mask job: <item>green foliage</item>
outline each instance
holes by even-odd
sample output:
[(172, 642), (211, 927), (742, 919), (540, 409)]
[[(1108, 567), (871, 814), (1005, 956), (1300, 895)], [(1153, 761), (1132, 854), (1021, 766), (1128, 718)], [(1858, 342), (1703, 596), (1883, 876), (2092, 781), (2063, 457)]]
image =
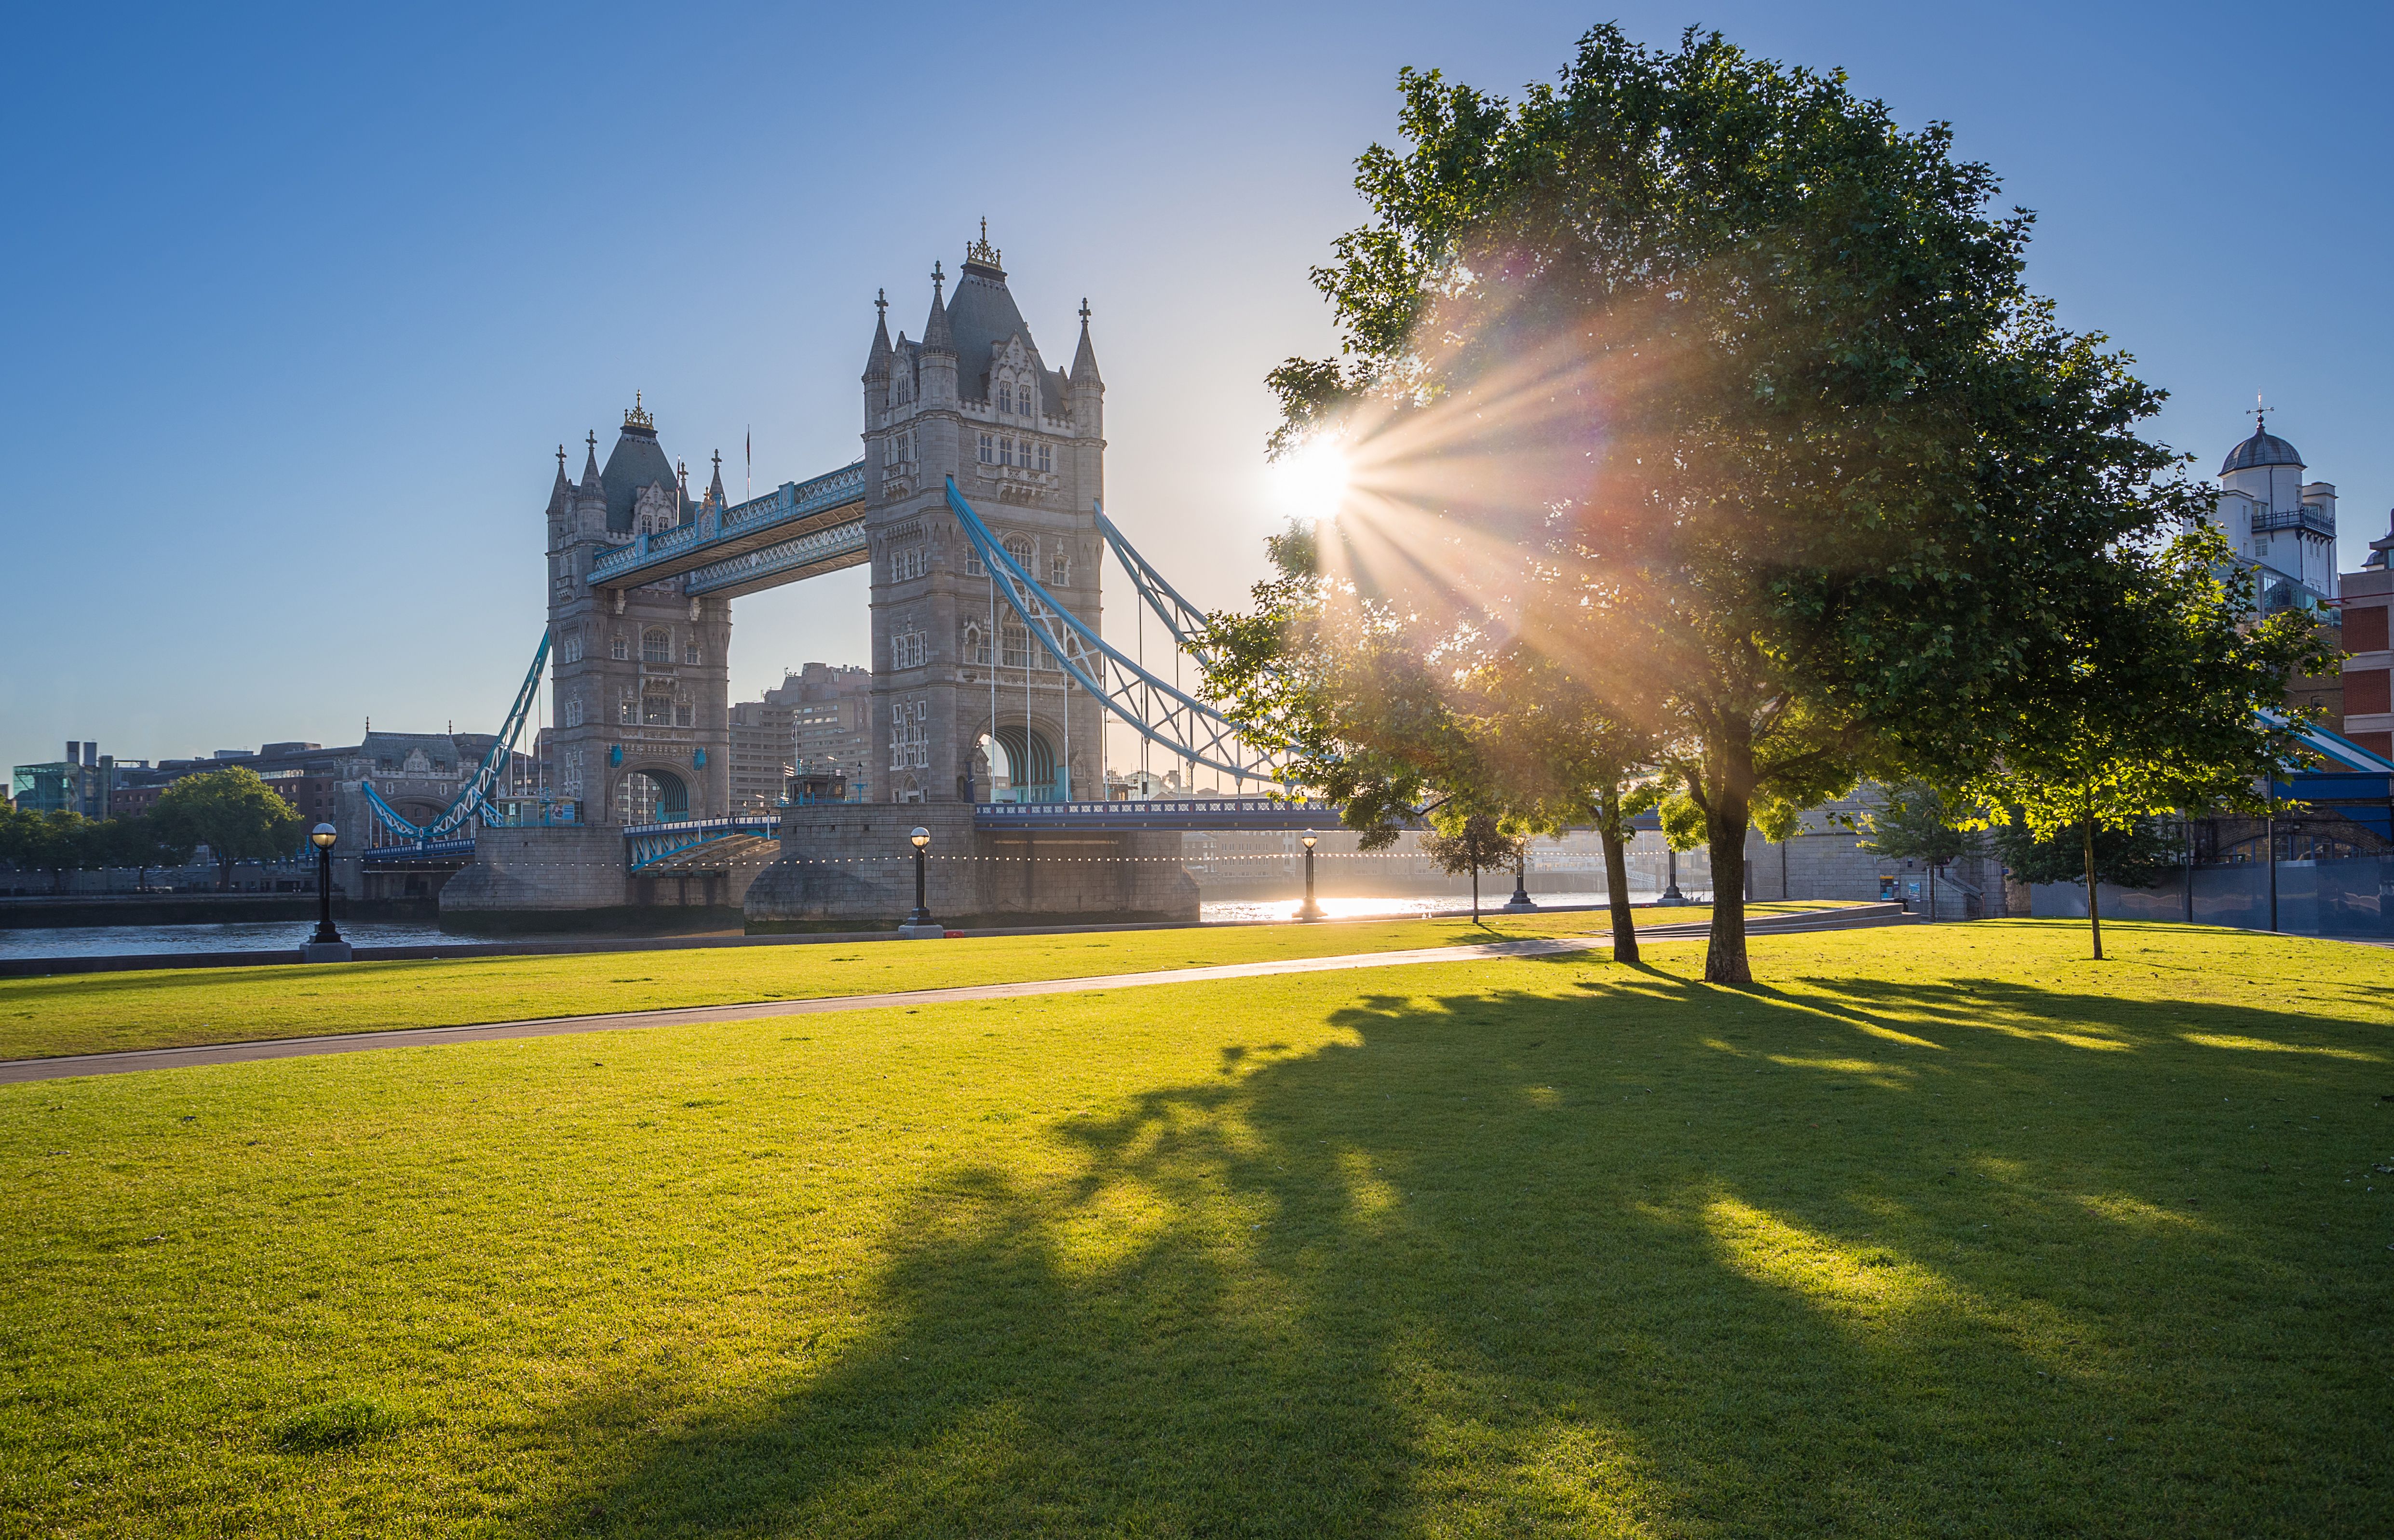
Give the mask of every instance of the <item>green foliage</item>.
[[(2067, 335), (2021, 283), (2029, 217), (1990, 212), (1997, 183), (1987, 166), (1956, 160), (1943, 124), (1908, 133), (1838, 78), (1751, 58), (1715, 34), (1689, 32), (1676, 50), (1648, 51), (1606, 25), (1588, 33), (1560, 81), (1509, 101), (1410, 69), (1401, 75), (1403, 148), (1372, 147), (1357, 165), (1372, 216), (1314, 275), (1342, 325), (1345, 361), (1290, 361), (1270, 377), (1284, 410), (1276, 450), (1312, 435), (1336, 435), (1371, 494), (1366, 507), (1289, 545), (1220, 680), (1230, 698), (1297, 722), (1331, 706), (1315, 748), (1363, 747), (1356, 779), (1434, 780), (1443, 757), (1393, 754), (1491, 654), (1523, 648), (1651, 747), (1643, 759), (1680, 786), (1665, 821), (1678, 839), (1700, 820), (1726, 903), (1708, 967), (1717, 981), (1744, 979), (1740, 894), (1748, 827), (1782, 838), (1804, 809), (1907, 768), (1950, 785), (1994, 757), (2023, 703), (2018, 680), (2093, 591), (2110, 592), (2111, 558), (2198, 506), (2169, 454), (2134, 433), (2160, 399), (2095, 338)], [(1312, 651), (1342, 657), (1352, 673), (1302, 665), (1275, 679), (1275, 665)]]
[(185, 848), (205, 844), (219, 865), (220, 886), (229, 886), (233, 864), (240, 860), (272, 860), (294, 853), (306, 821), (300, 812), (247, 767), (233, 766), (184, 778), (163, 792), (151, 816), (161, 839)]
[(1510, 870), (1525, 850), (1526, 841), (1522, 836), (1506, 832), (1494, 815), (1482, 811), (1440, 820), (1434, 831), (1423, 836), (1419, 848), (1442, 870), (1453, 875), (1474, 875), (1486, 870)]
[(1892, 859), (1919, 861), (1929, 865), (1941, 865), (1985, 849), (1985, 837), (1974, 829), (1958, 826), (1940, 792), (1925, 783), (1912, 780), (1886, 789), (1879, 806), (1861, 815), (1856, 829), (1865, 836), (1858, 848)]
[(2219, 579), (2233, 560), (2218, 533), (2205, 526), (2159, 546), (2123, 549), (2061, 628), (2041, 641), (2038, 665), (2022, 682), (2022, 706), (1986, 724), (1996, 756), (1964, 783), (1966, 800), (1983, 809), (1973, 823), (2019, 823), (2034, 841), (2047, 844), (2074, 828), (2082, 849), (2078, 881), (2089, 887), (2089, 930), (2094, 955), (2100, 959), (2099, 849), (2089, 831), (2128, 830), (2176, 809), (2258, 809), (2264, 802), (2256, 788), (2281, 767), (2301, 761), (2301, 744), (2279, 710), (2289, 677), (2332, 670), (2337, 657), (2309, 618), (2289, 612), (2253, 623)]
[[(2094, 831), (2094, 879), (2125, 888), (2150, 888), (2181, 868), (2179, 841), (2155, 822), (2144, 820), (2124, 824), (2098, 823)], [(1997, 828), (1992, 842), (2004, 865), (2021, 882), (2036, 885), (2068, 882), (2085, 886), (2088, 875), (2085, 855), (2085, 830), (2083, 824), (2062, 825), (2039, 837), (2020, 820)]]

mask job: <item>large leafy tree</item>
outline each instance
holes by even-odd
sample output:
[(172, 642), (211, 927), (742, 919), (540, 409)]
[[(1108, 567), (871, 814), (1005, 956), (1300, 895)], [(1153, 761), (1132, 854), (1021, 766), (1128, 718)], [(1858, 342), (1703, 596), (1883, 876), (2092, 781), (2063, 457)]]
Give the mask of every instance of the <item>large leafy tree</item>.
[(219, 890), (229, 889), (235, 862), (243, 860), (267, 860), (293, 853), (306, 820), (296, 809), (247, 767), (233, 766), (180, 779), (163, 792), (151, 815), (164, 842), (187, 847), (205, 844), (219, 867)]
[(1420, 72), (1401, 75), (1403, 147), (1367, 150), (1357, 180), (1373, 214), (1315, 274), (1345, 333), (1342, 360), (1291, 361), (1271, 376), (1284, 407), (1278, 451), (1336, 437), (1357, 469), (1338, 540), (1312, 539), (1312, 581), (1380, 620), (1379, 648), (1424, 660), (1423, 679), (1460, 644), (1522, 645), (1551, 654), (1582, 687), (1638, 686), (1606, 705), (1646, 735), (1705, 830), (1717, 890), (1706, 978), (1748, 982), (1742, 895), (1748, 827), (1778, 831), (1863, 774), (1913, 769), (1955, 783), (1999, 750), (2019, 709), (2013, 685), (2113, 556), (2194, 506), (2168, 454), (2133, 431), (2160, 400), (2095, 338), (2065, 334), (2020, 280), (2029, 216), (1993, 212), (1994, 175), (1954, 157), (1945, 125), (1907, 132), (1842, 79), (1755, 59), (1708, 33), (1650, 51), (1606, 25), (1588, 33), (1559, 79), (1511, 101)]

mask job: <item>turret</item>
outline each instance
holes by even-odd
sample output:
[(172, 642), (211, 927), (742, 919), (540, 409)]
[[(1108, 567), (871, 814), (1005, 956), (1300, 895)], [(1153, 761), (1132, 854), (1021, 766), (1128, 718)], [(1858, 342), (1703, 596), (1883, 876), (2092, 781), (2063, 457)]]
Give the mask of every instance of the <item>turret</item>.
[(721, 455), (717, 450), (713, 456), (713, 477), (705, 497), (705, 507), (712, 507), (718, 514), (729, 506), (720, 472)]
[(585, 469), (574, 495), (577, 527), (586, 531), (604, 531), (607, 520), (607, 498), (595, 452), (596, 438), (594, 430), (587, 434)]
[[(875, 329), (862, 379), (867, 386), (881, 385), (885, 387), (891, 375), (892, 350), (886, 324), (887, 298), (886, 289), (878, 291), (875, 302), (876, 315)], [(875, 408), (888, 404), (884, 399), (872, 401)]]
[(1085, 296), (1079, 311), (1082, 326), (1075, 354), (1067, 380), (1072, 415), (1076, 427), (1087, 434), (1102, 434), (1102, 401), (1104, 388), (1094, 353), (1089, 328), (1090, 309)]
[(921, 392), (924, 401), (954, 404), (958, 398), (958, 367), (955, 345), (943, 296), (944, 272), (936, 261), (933, 273), (934, 296), (920, 349)]

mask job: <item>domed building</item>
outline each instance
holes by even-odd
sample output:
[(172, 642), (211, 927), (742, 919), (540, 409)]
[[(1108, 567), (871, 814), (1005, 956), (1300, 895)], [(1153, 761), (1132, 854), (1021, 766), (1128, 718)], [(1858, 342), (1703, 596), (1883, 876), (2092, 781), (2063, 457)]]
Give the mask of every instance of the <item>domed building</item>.
[(2338, 595), (2335, 559), (2335, 487), (2329, 482), (2303, 482), (2304, 461), (2294, 446), (2257, 420), (2256, 432), (2232, 449), (2222, 463), (2213, 520), (2254, 575), (2254, 607), (2266, 614), (2289, 609), (2327, 610)]

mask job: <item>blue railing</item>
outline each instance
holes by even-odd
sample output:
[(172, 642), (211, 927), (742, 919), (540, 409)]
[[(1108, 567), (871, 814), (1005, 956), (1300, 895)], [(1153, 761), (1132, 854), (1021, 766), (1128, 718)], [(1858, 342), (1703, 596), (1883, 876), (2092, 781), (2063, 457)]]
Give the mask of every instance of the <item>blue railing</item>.
[(779, 813), (747, 813), (721, 818), (689, 820), (625, 827), (627, 868), (633, 872), (708, 841), (741, 834), (770, 837), (779, 835)]
[(768, 494), (717, 512), (708, 511), (691, 522), (670, 530), (642, 535), (597, 558), (588, 573), (589, 582), (617, 585), (638, 581), (634, 574), (651, 563), (723, 540), (751, 535), (781, 524), (863, 501), (866, 482), (863, 460), (802, 481), (785, 483)]

